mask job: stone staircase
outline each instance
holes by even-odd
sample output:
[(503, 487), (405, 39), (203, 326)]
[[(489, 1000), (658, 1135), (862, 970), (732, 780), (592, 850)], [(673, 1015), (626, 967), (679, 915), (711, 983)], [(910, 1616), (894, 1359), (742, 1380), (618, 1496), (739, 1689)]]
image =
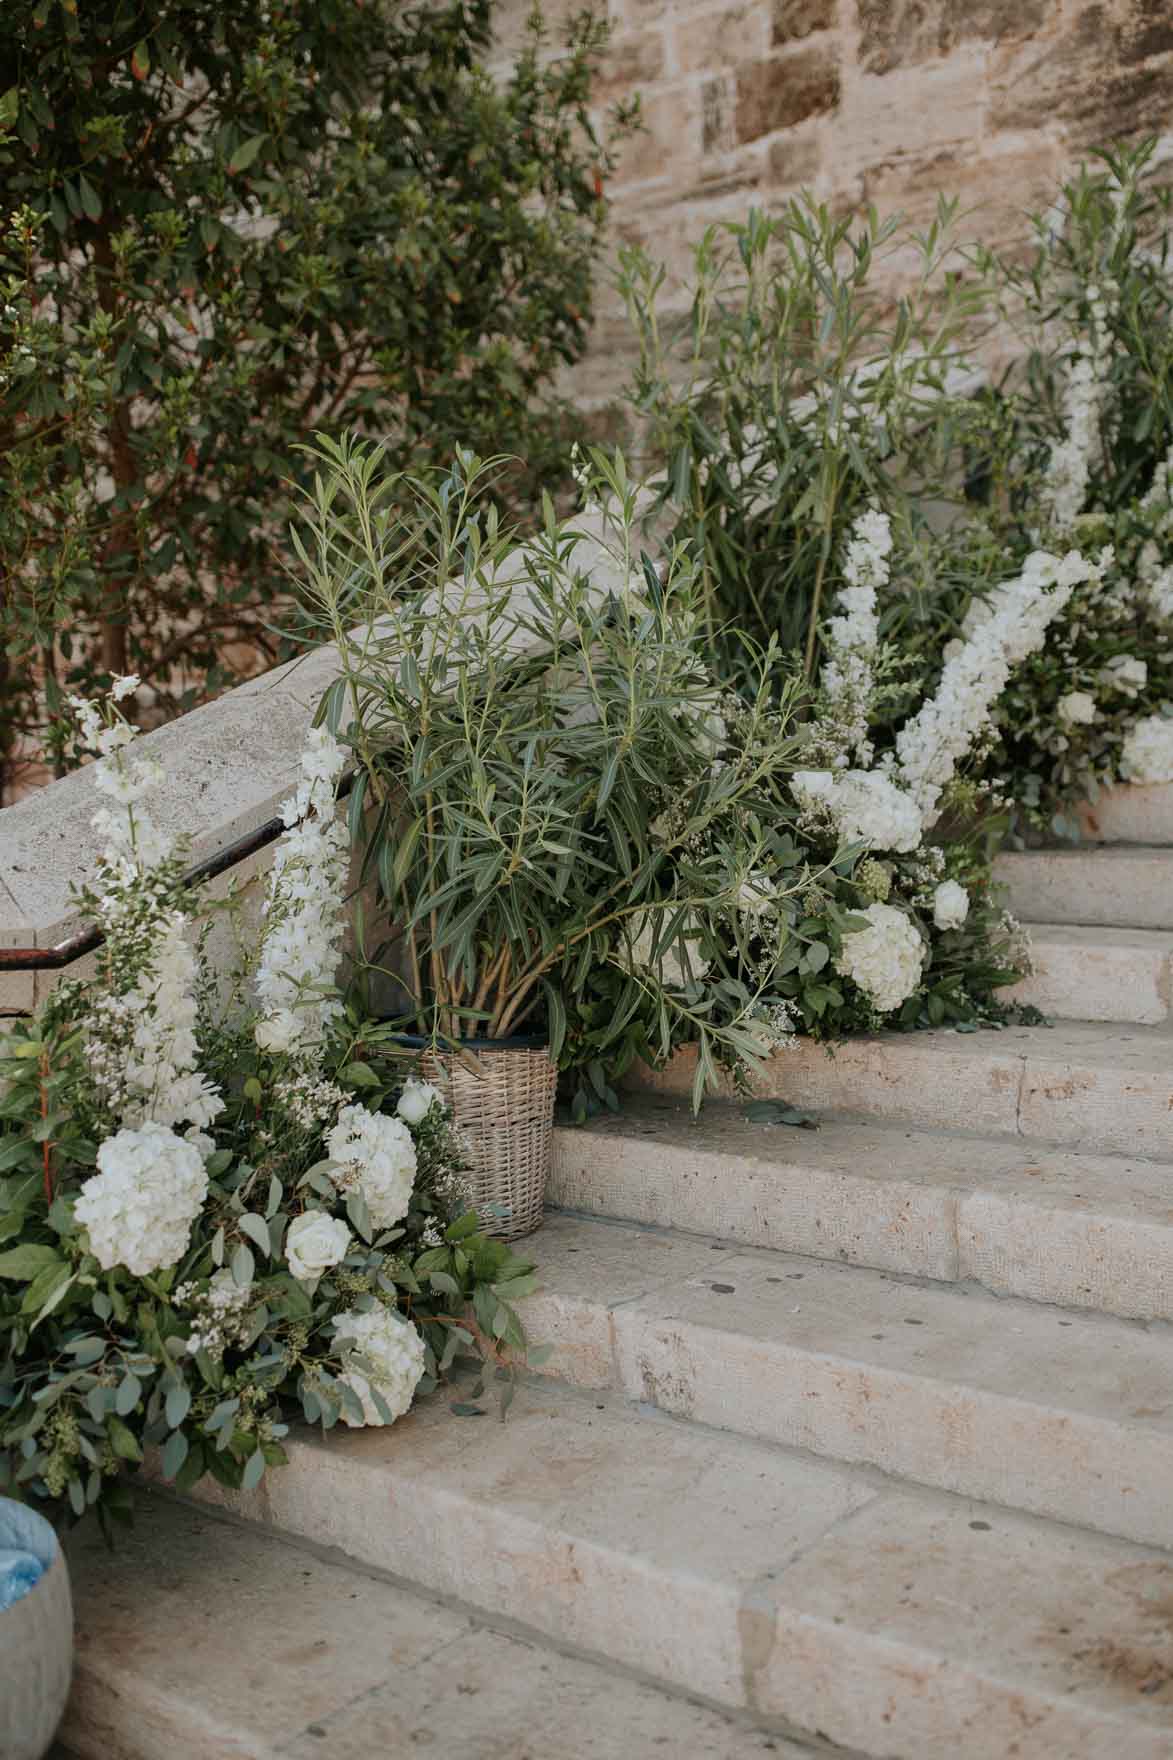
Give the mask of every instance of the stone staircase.
[(508, 1418), (454, 1416), (446, 1399), (423, 1405), (390, 1432), (303, 1439), (259, 1493), (199, 1507), (148, 1495), (136, 1534), (111, 1558), (92, 1540), (74, 1550), (81, 1632), (77, 1686), (62, 1740), (82, 1760), (443, 1754), (457, 1760), (720, 1760), (839, 1753), (894, 1760), (1168, 1760), (1173, 1752), (1173, 1186), (1173, 791), (1136, 790), (1096, 811), (1100, 848), (1003, 859), (1017, 913), (1037, 920), (1038, 968), (1022, 995), (1060, 1018), (1055, 1026), (905, 1035), (783, 1052), (760, 1087), (820, 1115), (818, 1132), (753, 1122), (732, 1095), (690, 1120), (688, 1058), (647, 1082), (620, 1117), (557, 1133), (550, 1223), (534, 1242), (544, 1287), (527, 1305), (530, 1334), (554, 1347), (540, 1377), (520, 1388)]

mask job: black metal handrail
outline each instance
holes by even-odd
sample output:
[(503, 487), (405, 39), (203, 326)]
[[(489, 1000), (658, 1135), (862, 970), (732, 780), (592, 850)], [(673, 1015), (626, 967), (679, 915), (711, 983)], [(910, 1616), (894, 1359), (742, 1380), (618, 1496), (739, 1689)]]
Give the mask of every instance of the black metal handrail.
[[(0, 970), (14, 971), (59, 970), (91, 952), (103, 943), (104, 937), (97, 928), (88, 928), (49, 948), (0, 948)], [(279, 814), (192, 867), (184, 876), (183, 883), (190, 886), (218, 876), (276, 840), (286, 828)], [(352, 771), (343, 777), (338, 787), (338, 799), (345, 798), (353, 786), (355, 776)]]

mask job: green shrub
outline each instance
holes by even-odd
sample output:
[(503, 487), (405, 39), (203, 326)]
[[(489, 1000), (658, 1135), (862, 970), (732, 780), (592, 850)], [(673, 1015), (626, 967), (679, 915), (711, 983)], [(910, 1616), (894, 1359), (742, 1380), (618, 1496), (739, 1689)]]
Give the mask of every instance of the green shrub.
[(15, 82), (0, 101), (0, 441), (7, 459), (0, 517), (6, 591), (0, 697), (0, 755), (35, 734), (59, 766), (74, 756), (60, 708), (65, 690), (91, 691), (132, 670), (153, 690), (158, 713), (176, 712), (278, 651), (273, 615), (284, 583), (273, 540), (285, 528), (283, 479), (297, 471), (294, 445), (313, 425), (379, 434), (398, 463), (419, 465), (464, 443), (525, 454), (535, 477), (549, 475), (564, 411), (549, 392), (552, 372), (582, 353), (591, 314), (591, 268), (605, 212), (599, 193), (610, 155), (588, 119), (591, 71), (603, 30), (583, 14), (562, 57), (547, 56), (538, 24), (508, 81), (495, 86), (481, 67), (492, 37), (493, 0), (406, 9), (389, 0), (275, 0), (267, 7), (204, 0), (11, 1), (0, 9), (0, 62)]
[[(716, 1080), (716, 1060), (751, 1067), (774, 1042), (766, 985), (739, 969), (759, 907), (775, 910), (813, 876), (798, 851), (787, 869), (776, 863), (768, 815), (795, 758), (789, 701), (775, 707), (774, 650), (746, 657), (757, 684), (740, 710), (737, 739), (724, 722), (725, 695), (706, 669), (694, 567), (685, 550), (671, 547), (658, 569), (638, 551), (635, 492), (621, 457), (594, 452), (585, 470), (593, 499), (591, 522), (559, 522), (547, 497), (544, 523), (525, 545), (498, 523), (488, 495), (492, 466), (462, 451), (444, 479), (389, 480), (378, 450), (349, 439), (318, 449), (321, 468), (303, 513), (311, 608), (321, 634), (338, 643), (342, 676), (326, 696), (324, 713), (360, 759), (350, 810), (356, 828), (365, 816), (366, 869), (378, 882), (391, 934), (374, 958), (400, 979), (404, 1025), (441, 1044), (545, 1029), (553, 1057), (568, 1067), (595, 1062), (605, 1088), (637, 1051), (662, 1059), (683, 1039), (699, 1044), (696, 1099)], [(593, 1043), (578, 1032), (579, 1003), (605, 971), (613, 983), (605, 1034)], [(428, 553), (427, 593), (403, 594), (404, 556)], [(768, 900), (758, 898), (758, 875), (769, 866)]]
[[(999, 737), (987, 760), (987, 773), (1003, 778), (1022, 830), (1077, 836), (1071, 805), (1130, 772), (1130, 730), (1173, 714), (1173, 305), (1171, 193), (1156, 177), (1152, 143), (1104, 154), (1064, 185), (1051, 212), (1035, 217), (1035, 247), (1027, 259), (984, 256), (983, 270), (1000, 291), (1004, 322), (1019, 330), (1022, 357), (987, 401), (984, 455), (965, 541), (1004, 557), (1020, 557), (1041, 541), (1053, 548), (1113, 546), (1115, 566), (1077, 591), (1042, 651), (1031, 657), (1011, 681), (997, 713)], [(944, 562), (953, 567), (957, 549), (947, 534)], [(1136, 780), (1169, 780), (1161, 771)]]
[[(622, 253), (622, 281), (641, 359), (628, 396), (654, 459), (662, 511), (678, 539), (692, 543), (700, 564), (706, 617), (726, 673), (736, 676), (739, 646), (725, 643), (725, 630), (738, 629), (795, 655), (809, 680), (816, 674), (834, 564), (852, 521), (868, 504), (885, 508), (905, 534), (923, 525), (922, 503), (942, 497), (955, 443), (948, 421), (951, 404), (939, 395), (983, 298), (982, 289), (947, 273), (956, 205), (945, 203), (926, 234), (915, 234), (892, 218), (837, 216), (805, 196), (771, 217), (752, 209), (744, 223), (710, 226), (695, 249), (692, 302), (686, 317), (661, 309), (664, 275), (639, 247)], [(897, 252), (918, 266), (908, 295), (893, 303), (888, 284)]]

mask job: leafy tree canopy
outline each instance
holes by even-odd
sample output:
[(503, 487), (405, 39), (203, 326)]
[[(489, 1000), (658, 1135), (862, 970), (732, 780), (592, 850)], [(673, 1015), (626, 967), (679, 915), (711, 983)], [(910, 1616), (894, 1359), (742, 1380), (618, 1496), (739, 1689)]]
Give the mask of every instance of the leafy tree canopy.
[(587, 104), (601, 29), (584, 13), (565, 52), (552, 57), (537, 22), (509, 78), (489, 78), (493, 0), (407, 9), (391, 0), (272, 0), (268, 6), (203, 0), (10, 0), (0, 10), (0, 62), (13, 82), (0, 101), (0, 440), (6, 459), (0, 502), (5, 654), (0, 664), (0, 753), (27, 750), (31, 735), (60, 766), (71, 758), (58, 710), (65, 689), (95, 689), (115, 673), (137, 671), (167, 714), (277, 655), (287, 483), (303, 469), (294, 447), (313, 429), (351, 429), (390, 438), (392, 461), (416, 469), (462, 444), (525, 456), (531, 478), (548, 473), (563, 412), (549, 389), (554, 370), (582, 353), (591, 314), (591, 267), (603, 222), (608, 146), (593, 130)]

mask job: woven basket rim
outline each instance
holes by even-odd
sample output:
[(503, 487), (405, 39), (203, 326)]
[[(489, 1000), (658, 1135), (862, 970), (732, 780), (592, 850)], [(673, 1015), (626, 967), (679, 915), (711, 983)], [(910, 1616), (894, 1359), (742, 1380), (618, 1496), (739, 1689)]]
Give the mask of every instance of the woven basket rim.
[(427, 1035), (401, 1033), (393, 1036), (393, 1042), (439, 1056), (458, 1056), (462, 1050), (487, 1051), (523, 1051), (548, 1052), (550, 1043), (548, 1034), (543, 1033), (511, 1035), (503, 1038), (475, 1037), (462, 1039), (450, 1044)]

